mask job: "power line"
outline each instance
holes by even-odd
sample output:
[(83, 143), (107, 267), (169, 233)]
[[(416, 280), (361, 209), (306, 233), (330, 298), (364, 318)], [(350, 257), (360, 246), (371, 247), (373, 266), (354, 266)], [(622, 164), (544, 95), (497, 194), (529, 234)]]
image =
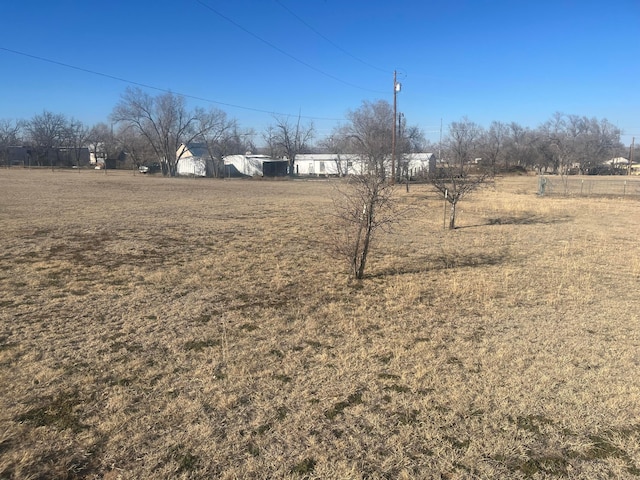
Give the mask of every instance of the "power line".
[(353, 84), (326, 72), (304, 61), (280, 48), (274, 44), (254, 33), (220, 12), (201, 0), (195, 0), (201, 5), (235, 26), (244, 32), (282, 54), (308, 68), (338, 82), (353, 88), (380, 94), (386, 94), (386, 92), (371, 89)]
[(106, 78), (132, 85), (165, 93), (172, 93), (183, 97), (227, 107), (234, 108), (277, 116), (293, 116), (313, 120), (340, 121), (345, 119), (333, 118), (317, 117), (277, 112), (223, 102), (193, 95), (178, 92), (148, 84), (135, 81), (109, 74), (73, 65), (43, 57), (19, 51), (0, 46), (0, 50), (44, 62)]
[(300, 22), (312, 31), (317, 35), (326, 41), (334, 47), (346, 55), (363, 64), (371, 68), (386, 74), (390, 74), (393, 73), (389, 70), (380, 68), (370, 63), (365, 61), (349, 52), (331, 40), (316, 29), (278, 0), (273, 0)]

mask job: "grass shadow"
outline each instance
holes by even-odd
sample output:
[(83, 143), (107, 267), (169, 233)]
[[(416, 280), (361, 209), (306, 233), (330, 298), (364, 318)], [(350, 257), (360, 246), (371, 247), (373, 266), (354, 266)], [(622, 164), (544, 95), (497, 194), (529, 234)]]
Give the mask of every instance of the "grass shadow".
[(508, 215), (488, 218), (486, 225), (521, 225), (544, 224), (551, 224), (566, 223), (571, 221), (573, 217), (567, 215), (555, 216), (548, 216), (531, 213), (526, 213), (519, 215)]
[(365, 278), (380, 278), (397, 275), (415, 274), (419, 274), (432, 271), (438, 271), (457, 268), (491, 266), (504, 264), (511, 260), (512, 256), (509, 251), (480, 253), (476, 252), (469, 254), (458, 252), (447, 252), (443, 251), (433, 255), (416, 259), (412, 259), (411, 264), (399, 265), (378, 270), (378, 271), (365, 275)]

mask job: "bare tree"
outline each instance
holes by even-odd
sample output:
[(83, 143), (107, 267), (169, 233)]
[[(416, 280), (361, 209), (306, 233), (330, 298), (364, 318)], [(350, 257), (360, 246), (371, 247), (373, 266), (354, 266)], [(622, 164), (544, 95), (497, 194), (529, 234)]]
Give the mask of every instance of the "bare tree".
[(144, 137), (154, 152), (158, 160), (162, 165), (164, 175), (176, 176), (178, 163), (181, 155), (186, 149), (181, 149), (181, 154), (177, 153), (181, 144), (188, 144), (200, 138), (201, 139), (219, 129), (227, 128), (226, 114), (220, 110), (212, 109), (208, 112), (200, 108), (196, 108), (192, 111), (187, 110), (184, 97), (170, 93), (166, 93), (153, 97), (138, 88), (128, 88), (114, 109), (111, 116), (112, 120), (136, 130)]
[(362, 175), (354, 175), (347, 178), (345, 189), (337, 188), (337, 193), (334, 197), (334, 203), (339, 232), (337, 236), (336, 250), (348, 263), (351, 275), (356, 279), (363, 279), (370, 249), (376, 233), (380, 229), (390, 224), (397, 219), (393, 199), (394, 187), (382, 177), (373, 173), (367, 173)]
[(288, 118), (279, 117), (275, 118), (275, 124), (268, 127), (264, 136), (271, 153), (281, 156), (285, 156), (288, 160), (289, 175), (294, 176), (296, 172), (295, 167), (296, 156), (300, 153), (305, 153), (310, 147), (310, 143), (314, 136), (314, 129), (313, 122), (302, 126), (300, 116), (298, 116), (297, 121), (293, 122)]
[[(353, 278), (359, 279), (363, 278), (372, 243), (378, 230), (390, 225), (400, 217), (394, 201), (395, 187), (387, 180), (390, 173), (389, 164), (392, 148), (393, 111), (388, 102), (380, 101), (373, 103), (365, 101), (358, 110), (348, 112), (349, 123), (335, 129), (331, 139), (331, 150), (341, 150), (360, 157), (365, 168), (357, 174), (349, 176), (344, 190), (340, 190), (334, 199), (340, 230), (338, 238), (338, 252), (348, 261)], [(408, 139), (420, 140), (419, 129), (405, 129), (409, 132)], [(407, 140), (409, 146), (412, 140)]]
[(119, 132), (114, 133), (113, 126), (105, 123), (101, 122), (93, 126), (88, 133), (88, 143), (90, 151), (93, 155), (97, 162), (103, 163), (107, 165), (106, 163), (119, 162), (121, 166), (127, 156), (124, 153), (124, 138), (120, 138)]
[(156, 153), (151, 146), (148, 141), (138, 130), (125, 125), (119, 128), (115, 135), (119, 144), (120, 144), (124, 155), (126, 164), (130, 163), (132, 167), (136, 168), (142, 165), (150, 164), (157, 160)]
[(494, 173), (495, 173), (498, 164), (500, 164), (505, 152), (505, 147), (508, 137), (509, 126), (501, 122), (493, 121), (487, 130), (482, 132), (479, 140), (480, 146), (480, 150), (484, 164), (489, 164)]
[[(482, 129), (476, 124), (464, 117), (461, 122), (453, 122), (450, 126), (448, 136), (445, 141), (449, 150), (448, 154), (450, 158), (432, 174), (428, 178), (431, 185), (450, 205), (449, 220), (449, 229), (456, 229), (457, 204), (465, 197), (489, 183), (493, 178), (493, 169), (485, 168), (480, 164), (475, 164), (470, 161), (472, 154), (477, 153), (478, 146), (477, 142), (483, 133)], [(500, 136), (504, 131), (500, 127)]]
[(53, 168), (58, 161), (58, 148), (63, 144), (68, 128), (68, 122), (65, 116), (61, 114), (55, 114), (45, 110), (42, 114), (36, 115), (26, 124), (26, 132), (30, 142), (34, 148), (36, 156), (36, 162), (41, 166), (48, 164)]
[(435, 174), (429, 176), (429, 180), (435, 191), (441, 194), (445, 201), (450, 204), (448, 229), (455, 229), (456, 225), (457, 205), (462, 199), (477, 190), (485, 186), (494, 178), (491, 170), (487, 168), (471, 173), (466, 169), (461, 172), (459, 166), (455, 165), (447, 165), (444, 167), (439, 168)]
[(473, 155), (477, 153), (478, 145), (478, 141), (482, 133), (482, 128), (477, 124), (471, 121), (467, 117), (463, 117), (463, 119), (457, 122), (452, 122), (449, 126), (449, 131), (445, 143), (449, 152), (454, 158), (449, 161), (451, 165), (455, 162), (459, 167), (461, 175), (463, 173), (467, 164), (473, 160)]
[(68, 124), (65, 136), (64, 146), (66, 147), (68, 154), (69, 160), (72, 164), (79, 168), (83, 157), (82, 153), (88, 142), (90, 130), (79, 120), (71, 119)]
[(224, 155), (243, 154), (255, 148), (251, 141), (254, 134), (253, 130), (240, 131), (235, 120), (230, 120), (225, 124), (221, 124), (220, 128), (212, 130), (202, 137), (203, 143), (205, 143), (209, 157), (214, 166), (212, 173), (214, 177), (224, 177)]
[(341, 138), (344, 146), (349, 152), (359, 155), (366, 167), (366, 171), (361, 173), (369, 173), (383, 179), (391, 173), (389, 165), (392, 148), (393, 112), (392, 106), (386, 101), (380, 100), (374, 103), (365, 100), (357, 110), (349, 111), (347, 115), (349, 123), (335, 130), (333, 138)]
[(2, 119), (0, 122), (0, 162), (6, 165), (7, 167), (10, 166), (9, 147), (18, 145), (21, 140), (21, 135), (24, 125), (23, 121), (15, 121), (7, 119)]

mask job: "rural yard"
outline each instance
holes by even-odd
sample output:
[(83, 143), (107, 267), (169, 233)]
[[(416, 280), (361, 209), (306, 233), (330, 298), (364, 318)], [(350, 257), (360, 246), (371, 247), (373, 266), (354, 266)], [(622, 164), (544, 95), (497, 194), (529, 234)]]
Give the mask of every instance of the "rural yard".
[(363, 281), (350, 280), (346, 263), (334, 253), (338, 235), (332, 199), (337, 181), (173, 179), (119, 171), (0, 169), (0, 479), (282, 478), (355, 479), (640, 478), (640, 196), (537, 195), (538, 179), (535, 175), (498, 178), (494, 185), (460, 202), (456, 230), (446, 230), (444, 204), (425, 184), (398, 188), (396, 199), (406, 213), (390, 231), (379, 232)]

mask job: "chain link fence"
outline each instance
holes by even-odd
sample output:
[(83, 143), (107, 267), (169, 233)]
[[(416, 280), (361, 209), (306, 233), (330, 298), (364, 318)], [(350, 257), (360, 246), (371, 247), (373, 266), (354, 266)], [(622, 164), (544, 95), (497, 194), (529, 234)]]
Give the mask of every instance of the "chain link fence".
[(583, 196), (611, 196), (622, 197), (629, 196), (640, 197), (640, 177), (629, 176), (617, 177), (590, 176), (588, 177), (582, 176), (540, 175), (538, 178), (538, 195)]

